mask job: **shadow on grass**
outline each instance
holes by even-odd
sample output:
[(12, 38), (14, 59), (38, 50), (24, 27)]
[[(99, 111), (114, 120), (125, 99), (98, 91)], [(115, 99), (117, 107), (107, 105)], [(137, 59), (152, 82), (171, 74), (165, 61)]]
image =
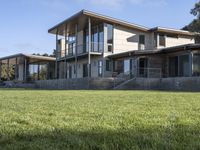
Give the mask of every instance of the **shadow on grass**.
[(200, 147), (200, 128), (190, 126), (176, 125), (177, 126), (165, 127), (152, 127), (144, 129), (137, 128), (133, 129), (121, 129), (117, 131), (106, 130), (104, 129), (84, 131), (76, 131), (64, 129), (55, 129), (51, 132), (47, 132), (38, 130), (32, 133), (20, 133), (20, 131), (16, 132), (15, 135), (10, 136), (5, 134), (0, 136), (0, 150), (9, 150), (13, 149), (18, 150), (54, 150), (58, 149), (83, 150), (99, 150), (103, 149), (108, 150), (125, 150), (123, 149), (130, 150), (130, 149), (137, 150), (198, 150)]

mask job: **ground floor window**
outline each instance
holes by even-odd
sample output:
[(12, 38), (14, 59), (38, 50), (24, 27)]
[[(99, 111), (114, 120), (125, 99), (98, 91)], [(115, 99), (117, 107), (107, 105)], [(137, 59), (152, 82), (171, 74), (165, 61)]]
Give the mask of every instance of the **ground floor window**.
[(69, 77), (71, 80), (72, 76), (72, 66), (69, 66)]
[(188, 54), (186, 55), (174, 56), (169, 58), (169, 76), (172, 77), (178, 77), (176, 76), (182, 77), (186, 77), (190, 76), (190, 55)]
[(98, 76), (101, 77), (102, 77), (103, 73), (103, 61), (101, 60), (99, 61), (98, 62)]
[(193, 76), (200, 76), (200, 54), (193, 54)]
[(111, 67), (112, 63), (110, 60), (106, 60), (106, 71), (111, 71)]
[(174, 56), (176, 57), (170, 57), (169, 60), (169, 75), (170, 77), (174, 77), (178, 76), (178, 56)]
[(87, 64), (83, 64), (83, 77), (88, 77), (88, 65)]
[(148, 67), (148, 59), (146, 58), (140, 58), (139, 61), (139, 70), (138, 70), (140, 78), (141, 77), (147, 77), (148, 73), (147, 69)]
[(128, 60), (124, 60), (124, 73), (130, 73), (130, 59), (126, 59)]
[(46, 80), (48, 75), (48, 66), (44, 64), (39, 64), (41, 65), (37, 64), (33, 64), (29, 65), (29, 80)]
[(190, 75), (190, 67), (189, 63), (190, 65), (189, 60), (189, 55), (182, 55), (180, 56), (179, 57), (179, 76), (184, 77), (186, 77)]

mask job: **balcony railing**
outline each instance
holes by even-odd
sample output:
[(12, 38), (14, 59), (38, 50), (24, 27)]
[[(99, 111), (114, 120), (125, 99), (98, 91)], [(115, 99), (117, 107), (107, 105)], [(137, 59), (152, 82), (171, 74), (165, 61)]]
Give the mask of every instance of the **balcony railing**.
[[(76, 47), (77, 49), (77, 55), (79, 55), (83, 54), (88, 53), (89, 49), (89, 44), (86, 43), (86, 44), (75, 45), (74, 43), (74, 45), (70, 47), (67, 44), (66, 55), (67, 57), (71, 57), (76, 55)], [(100, 53), (102, 53), (104, 49), (104, 43), (102, 42), (92, 42), (91, 45), (91, 52)], [(57, 56), (60, 56), (59, 58), (64, 57), (65, 53), (64, 55), (63, 52), (61, 57), (61, 52), (59, 50), (57, 53)], [(64, 51), (66, 50), (62, 50), (62, 52)]]

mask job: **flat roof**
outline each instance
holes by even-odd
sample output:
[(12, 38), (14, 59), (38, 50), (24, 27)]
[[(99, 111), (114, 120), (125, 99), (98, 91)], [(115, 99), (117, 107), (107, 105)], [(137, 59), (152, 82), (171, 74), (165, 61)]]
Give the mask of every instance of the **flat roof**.
[(157, 31), (158, 32), (163, 32), (179, 34), (184, 35), (193, 36), (198, 33), (196, 33), (183, 30), (175, 29), (160, 27), (149, 28), (144, 26), (132, 23), (118, 19), (97, 13), (91, 11), (85, 10), (81, 10), (81, 11), (77, 13), (60, 23), (56, 25), (47, 31), (50, 33), (55, 34), (56, 34), (56, 32), (55, 30), (60, 27), (81, 16), (87, 16), (99, 19), (110, 22), (111, 23), (118, 24), (127, 27), (140, 30), (142, 31), (151, 32)]
[(54, 61), (57, 59), (53, 57), (42, 56), (36, 55), (27, 54), (19, 53), (20, 54), (16, 54), (8, 56), (7, 56), (0, 58), (0, 61), (8, 59), (10, 59), (18, 57), (25, 57), (33, 59), (45, 60), (50, 61)]

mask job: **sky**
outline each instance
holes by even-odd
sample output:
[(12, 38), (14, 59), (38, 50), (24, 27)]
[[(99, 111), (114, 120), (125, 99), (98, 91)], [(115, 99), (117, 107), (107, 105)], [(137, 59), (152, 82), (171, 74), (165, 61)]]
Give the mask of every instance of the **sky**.
[(59, 23), (67, 18), (83, 9), (89, 10), (133, 23), (145, 26), (150, 28), (158, 26), (179, 29), (191, 22), (195, 18), (190, 13), (190, 9), (194, 7), (194, 5), (197, 0), (1, 0), (0, 7), (0, 57), (18, 53), (24, 53), (28, 54), (37, 53), (43, 54), (46, 53), (51, 54), (55, 46), (55, 36), (48, 33), (48, 29)]

